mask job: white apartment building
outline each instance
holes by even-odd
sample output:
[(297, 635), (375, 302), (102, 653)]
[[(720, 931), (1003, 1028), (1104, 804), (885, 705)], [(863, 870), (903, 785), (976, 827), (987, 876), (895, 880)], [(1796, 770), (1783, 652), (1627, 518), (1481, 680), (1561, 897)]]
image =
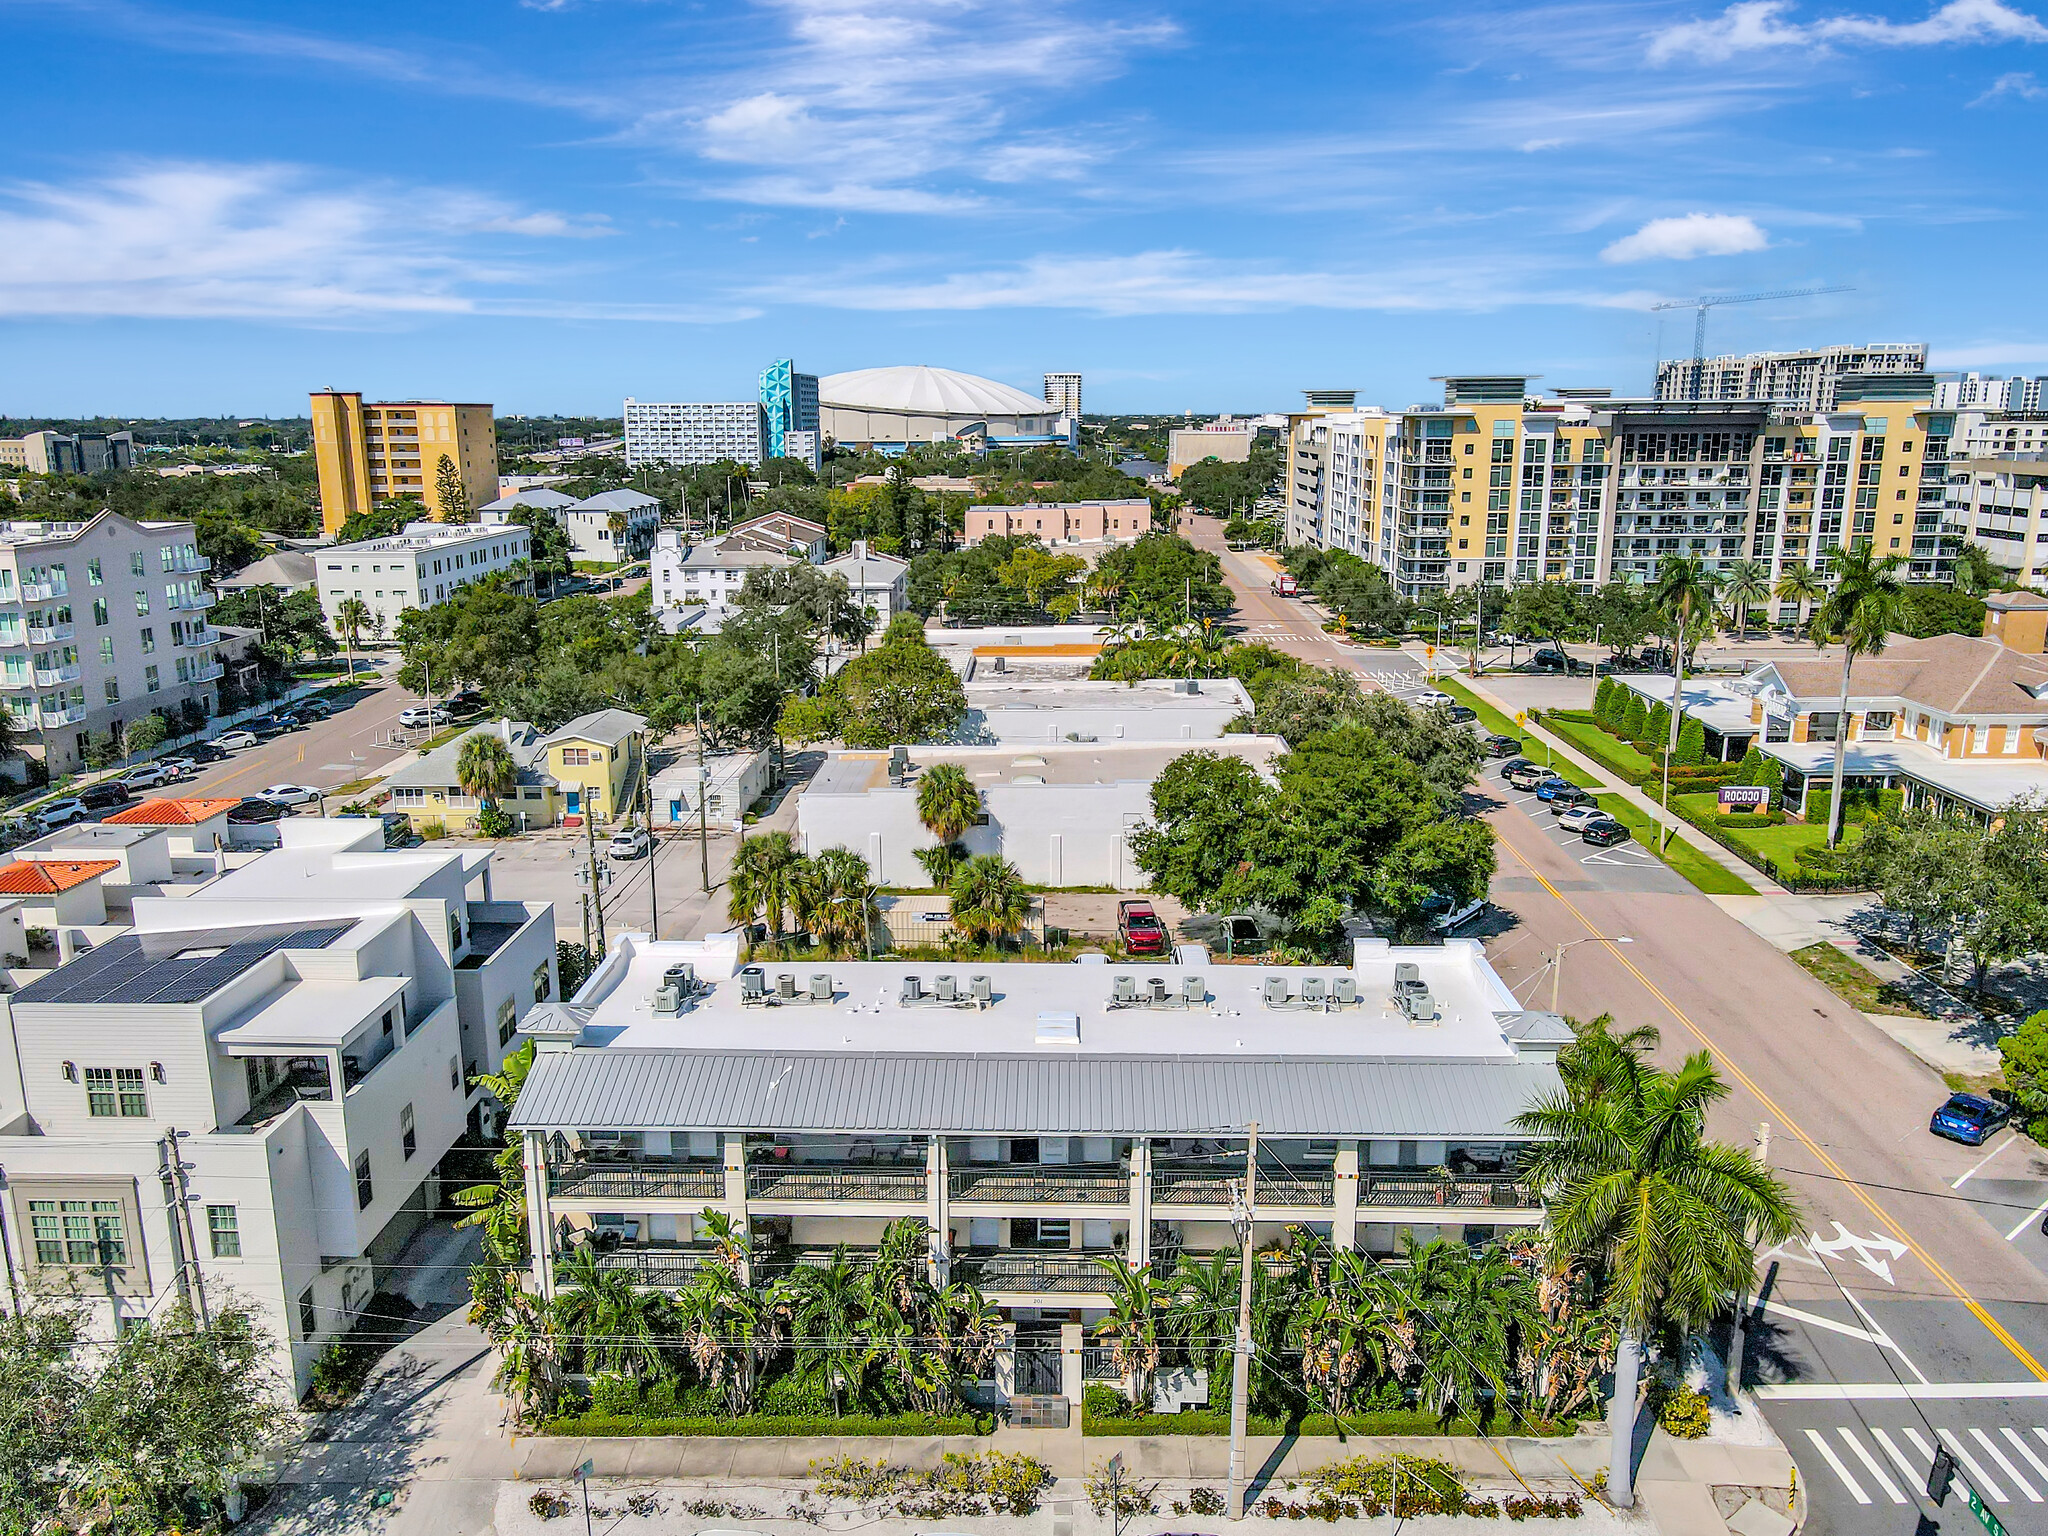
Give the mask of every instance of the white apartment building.
[(1078, 420), (1082, 414), (1083, 376), (1079, 373), (1045, 373), (1043, 377), (1043, 399), (1060, 416)]
[(2037, 449), (1953, 457), (1949, 460), (1944, 513), (1949, 535), (1979, 544), (1999, 568), (2020, 584), (2037, 588), (2048, 582), (2048, 440)]
[(1960, 410), (1974, 407), (1982, 410), (2004, 412), (2037, 412), (2043, 409), (2044, 394), (2048, 394), (2048, 376), (2006, 378), (1966, 372), (1957, 377), (1938, 381), (1935, 391), (1935, 406), (1940, 409)]
[(448, 599), (462, 588), (530, 559), (531, 532), (519, 524), (414, 522), (398, 534), (318, 551), (317, 587), (323, 612), (339, 634), (339, 606), (346, 598), (359, 598), (369, 611), (369, 632), (374, 635), (395, 635), (400, 615), (408, 608), (429, 607)]
[(12, 439), (0, 439), (0, 465), (42, 474), (67, 474), (88, 475), (130, 470), (134, 464), (134, 440), (132, 432), (66, 434), (46, 429)]
[(892, 618), (906, 609), (908, 561), (889, 555), (871, 551), (866, 540), (855, 540), (848, 553), (823, 562), (821, 569), (847, 581), (855, 607), (870, 612), (878, 632), (886, 628)]
[(83, 766), (91, 738), (158, 710), (202, 720), (216, 711), (222, 639), (206, 618), (217, 599), (204, 578), (211, 561), (198, 553), (193, 525), (183, 522), (141, 523), (104, 510), (83, 523), (0, 522), (0, 689), (26, 752), (41, 759), (54, 775)]
[(5, 1223), (29, 1287), (80, 1287), (101, 1337), (183, 1295), (205, 1308), (230, 1295), (254, 1308), (278, 1350), (277, 1364), (303, 1392), (320, 1349), (347, 1330), (400, 1251), (441, 1202), (435, 1168), (452, 1147), (497, 1111), (468, 1079), (495, 1067), (515, 1042), (518, 1017), (557, 995), (552, 906), (492, 899), (489, 851), (383, 851), (378, 821), (281, 822), (284, 846), (186, 895), (135, 899), (134, 925), (0, 1001), (9, 1070), (0, 1109)]
[(756, 467), (762, 462), (765, 425), (763, 408), (758, 401), (699, 403), (640, 402), (629, 396), (623, 403), (626, 460), (629, 468), (645, 464), (710, 464), (725, 459)]
[(1661, 401), (1761, 401), (1811, 411), (1833, 410), (1838, 382), (1848, 374), (1915, 374), (1926, 369), (1926, 344), (1873, 344), (1711, 357), (1696, 365), (1691, 358), (1662, 360), (1658, 366), (1656, 398)]
[[(601, 564), (626, 564), (644, 557), (652, 545), (660, 514), (659, 499), (624, 487), (578, 500), (551, 489), (517, 489), (478, 509), (479, 521), (497, 527), (516, 522), (515, 512), (522, 507), (546, 512), (566, 532), (572, 560)], [(624, 529), (615, 537), (612, 525), (615, 512), (625, 519)]]
[(1557, 1017), (1524, 1010), (1472, 940), (1406, 949), (1360, 939), (1348, 963), (1305, 967), (1214, 965), (1194, 946), (1161, 963), (742, 963), (735, 933), (685, 942), (624, 935), (573, 1002), (536, 1008), (520, 1026), (539, 1048), (509, 1124), (524, 1140), (537, 1289), (549, 1297), (563, 1253), (594, 1242), (601, 1264), (651, 1286), (685, 1287), (708, 1252), (702, 1215), (722, 1211), (753, 1239), (757, 1273), (824, 1261), (838, 1245), (871, 1252), (893, 1219), (924, 1223), (932, 1280), (972, 1282), (1003, 1314), (1007, 1336), (986, 1392), (1080, 1395), (1083, 1350), (1115, 1301), (1108, 1263), (1169, 1269), (1178, 1257), (1233, 1249), (1230, 1187), (1244, 1170), (1247, 1122), (1259, 1124), (1259, 1156), (1249, 1215), (1261, 1250), (1312, 1232), (1339, 1248), (1394, 1255), (1403, 1232), (1479, 1245), (1541, 1223), (1540, 1200), (1518, 1174), (1525, 1140), (1514, 1119), (1558, 1083), (1555, 1055), (1570, 1033)]
[(681, 529), (658, 529), (650, 558), (652, 613), (673, 634), (696, 608), (706, 610), (698, 617), (721, 622), (751, 570), (799, 564), (795, 555), (775, 549), (753, 546), (732, 548), (720, 539), (693, 543)]

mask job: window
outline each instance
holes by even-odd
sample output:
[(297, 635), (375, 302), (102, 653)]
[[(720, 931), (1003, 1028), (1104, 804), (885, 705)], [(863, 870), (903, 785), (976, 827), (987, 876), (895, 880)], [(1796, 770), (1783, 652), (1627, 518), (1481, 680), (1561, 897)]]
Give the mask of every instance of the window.
[(209, 1204), (206, 1209), (212, 1256), (217, 1259), (242, 1257), (239, 1235), (237, 1210), (236, 1206)]
[(1837, 737), (1840, 717), (1838, 713), (1814, 711), (1809, 714), (1807, 740), (1811, 742), (1834, 742)]
[(147, 1118), (148, 1110), (143, 1071), (139, 1068), (88, 1068), (85, 1072), (89, 1116), (105, 1118)]
[(536, 970), (533, 977), (533, 1000), (536, 1004), (547, 1001), (552, 994), (550, 968), (544, 961)]
[(365, 1149), (358, 1154), (354, 1165), (356, 1188), (359, 1209), (366, 1209), (373, 1199), (373, 1183), (369, 1150)]
[(150, 612), (149, 596), (146, 590), (138, 589), (135, 593), (135, 603), (137, 616), (148, 616)]
[(150, 693), (160, 691), (161, 683), (158, 666), (153, 665), (145, 666), (145, 679), (146, 691)]
[(451, 951), (459, 951), (463, 945), (463, 933), (460, 913), (450, 912), (449, 917), (449, 926), (451, 946)]
[(29, 1206), (36, 1259), (39, 1266), (118, 1267), (127, 1264), (125, 1228), (120, 1200), (30, 1200)]
[(409, 1161), (416, 1153), (417, 1145), (414, 1110), (412, 1105), (408, 1104), (402, 1108), (400, 1116), (401, 1141), (403, 1157)]
[(92, 608), (94, 623), (98, 626), (104, 627), (110, 622), (108, 605), (105, 598), (94, 598)]
[(309, 1286), (298, 1299), (298, 1315), (300, 1336), (305, 1339), (312, 1339), (317, 1334), (317, 1310), (313, 1288)]
[(562, 763), (566, 767), (590, 766), (591, 756), (588, 748), (563, 748)]
[(516, 1034), (518, 1025), (518, 1017), (516, 1005), (512, 999), (508, 997), (501, 1003), (498, 1013), (498, 1039), (501, 1047), (506, 1046)]
[(108, 676), (103, 683), (103, 689), (106, 703), (115, 704), (119, 702), (119, 687), (117, 679)]
[(140, 630), (140, 640), (143, 653), (148, 654), (154, 653), (156, 646), (153, 627), (145, 627)]
[(1894, 712), (1872, 710), (1865, 713), (1863, 729), (1866, 734), (1891, 731), (1894, 725)]
[(138, 577), (145, 575), (145, 564), (144, 555), (139, 549), (130, 553), (130, 566), (131, 574)]
[(451, 1091), (458, 1090), (461, 1086), (461, 1074), (459, 1057), (452, 1055), (449, 1059), (449, 1074)]

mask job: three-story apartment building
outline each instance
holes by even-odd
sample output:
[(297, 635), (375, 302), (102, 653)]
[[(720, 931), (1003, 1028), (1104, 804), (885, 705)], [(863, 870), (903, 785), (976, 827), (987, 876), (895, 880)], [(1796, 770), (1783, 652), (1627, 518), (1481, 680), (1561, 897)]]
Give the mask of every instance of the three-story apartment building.
[[(1394, 1256), (1402, 1231), (1480, 1243), (1541, 1221), (1537, 1195), (1519, 1178), (1518, 1114), (1555, 1085), (1562, 1020), (1524, 1011), (1472, 941), (1409, 950), (1362, 939), (1350, 965), (1263, 968), (1208, 964), (1198, 949), (1161, 964), (743, 963), (735, 933), (687, 942), (625, 935), (573, 1002), (536, 1008), (520, 1026), (540, 1047), (510, 1122), (524, 1140), (536, 1287), (550, 1295), (560, 1255), (579, 1243), (647, 1285), (686, 1286), (706, 1253), (705, 1212), (723, 1212), (752, 1235), (762, 1272), (876, 1246), (891, 1220), (923, 1222), (934, 1281), (969, 1280), (1003, 1311), (1020, 1339), (997, 1379), (1032, 1390), (1031, 1338), (1091, 1327), (1113, 1304), (1112, 1264), (1136, 1267), (1232, 1247), (1232, 1198), (1242, 1198), (1251, 1124), (1259, 1129), (1250, 1215), (1261, 1248), (1315, 1233), (1338, 1246)], [(1034, 1389), (1079, 1395), (1071, 1376)]]

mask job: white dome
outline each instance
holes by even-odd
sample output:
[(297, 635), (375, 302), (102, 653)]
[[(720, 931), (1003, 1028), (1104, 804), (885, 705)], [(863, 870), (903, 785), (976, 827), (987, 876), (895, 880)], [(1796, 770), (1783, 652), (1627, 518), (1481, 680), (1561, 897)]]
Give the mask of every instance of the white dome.
[(848, 371), (819, 379), (820, 406), (943, 417), (1046, 416), (1056, 413), (1045, 401), (1000, 382), (952, 370), (918, 364)]

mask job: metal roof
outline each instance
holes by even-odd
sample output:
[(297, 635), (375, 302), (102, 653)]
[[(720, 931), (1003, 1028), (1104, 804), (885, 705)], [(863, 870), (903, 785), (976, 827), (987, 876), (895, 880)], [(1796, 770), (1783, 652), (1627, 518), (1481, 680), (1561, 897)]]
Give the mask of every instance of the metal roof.
[(1450, 1061), (1412, 1058), (1058, 1057), (699, 1051), (610, 1047), (540, 1051), (518, 1098), (511, 1121), (514, 1129), (661, 1129), (950, 1133), (1212, 1135), (1257, 1119), (1263, 1135), (1401, 1138), (1504, 1137), (1516, 1116), (1560, 1083), (1555, 1069), (1546, 1063)]
[(354, 919), (320, 924), (120, 935), (86, 952), (13, 995), (13, 1004), (188, 1004), (200, 1002), (269, 955), (281, 949), (314, 950), (327, 948), (356, 925)]

